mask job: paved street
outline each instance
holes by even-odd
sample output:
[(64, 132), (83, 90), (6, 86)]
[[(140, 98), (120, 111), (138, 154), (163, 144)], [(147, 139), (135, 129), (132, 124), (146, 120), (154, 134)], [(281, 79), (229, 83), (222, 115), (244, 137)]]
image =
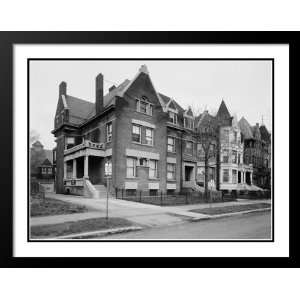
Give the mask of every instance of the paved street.
[(218, 219), (187, 223), (159, 228), (153, 228), (140, 231), (121, 234), (116, 234), (102, 239), (267, 239), (271, 238), (271, 214), (269, 210), (265, 212), (259, 212), (223, 218)]
[[(192, 218), (203, 218), (207, 219), (207, 215), (189, 211), (191, 210), (205, 208), (209, 207), (209, 204), (199, 204), (175, 206), (166, 206), (162, 207), (153, 205), (134, 202), (111, 198), (109, 201), (109, 216), (125, 218), (136, 224), (148, 227), (159, 226), (178, 225)], [(37, 225), (54, 224), (69, 221), (74, 221), (96, 217), (105, 217), (106, 207), (106, 199), (91, 199), (72, 195), (52, 194), (46, 195), (51, 198), (75, 204), (84, 205), (94, 210), (86, 213), (67, 215), (40, 217), (31, 218), (31, 225)], [(218, 207), (256, 203), (258, 201), (245, 201), (241, 201), (216, 203), (212, 206)], [(270, 203), (270, 200), (261, 201), (260, 202)]]

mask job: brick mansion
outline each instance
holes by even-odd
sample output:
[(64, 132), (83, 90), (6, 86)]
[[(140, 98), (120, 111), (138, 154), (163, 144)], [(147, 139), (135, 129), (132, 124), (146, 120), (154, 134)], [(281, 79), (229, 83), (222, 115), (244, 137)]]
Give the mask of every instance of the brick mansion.
[[(204, 181), (208, 180), (212, 189), (231, 191), (271, 189), (271, 134), (263, 124), (251, 126), (244, 116), (239, 121), (236, 116), (232, 116), (223, 99), (216, 115), (211, 115), (207, 110), (196, 116), (190, 107), (184, 108), (174, 99), (156, 90), (146, 65), (142, 65), (132, 80), (127, 79), (118, 85), (110, 87), (108, 93), (104, 94), (103, 74), (99, 74), (95, 80), (96, 100), (92, 102), (83, 100), (68, 94), (66, 82), (60, 82), (58, 100), (52, 132), (55, 136), (54, 163), (56, 168), (55, 183), (56, 192), (96, 197), (106, 189), (105, 165), (111, 166), (112, 172), (110, 182), (111, 193), (116, 188), (124, 189), (129, 194), (134, 194), (140, 190), (155, 196), (158, 190), (170, 193), (179, 192), (185, 189), (200, 191), (204, 190)], [(211, 146), (213, 155), (209, 157), (208, 164), (205, 168), (205, 152), (198, 134), (210, 121), (217, 124), (218, 138)]]

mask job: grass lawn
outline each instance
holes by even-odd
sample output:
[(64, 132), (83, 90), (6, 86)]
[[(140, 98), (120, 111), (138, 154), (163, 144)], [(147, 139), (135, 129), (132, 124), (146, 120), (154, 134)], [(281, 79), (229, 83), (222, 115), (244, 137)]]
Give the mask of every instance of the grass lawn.
[(58, 215), (67, 214), (78, 213), (87, 212), (88, 210), (85, 206), (81, 205), (78, 205), (66, 202), (59, 200), (47, 198), (45, 199), (41, 199), (31, 198), (30, 205), (30, 216), (32, 217), (39, 216), (43, 216)]
[(94, 218), (72, 222), (68, 222), (57, 224), (49, 225), (35, 226), (31, 227), (31, 238), (48, 238), (84, 232), (103, 230), (113, 228), (132, 226), (134, 224), (126, 219), (120, 218), (108, 218), (108, 224), (106, 218)]
[(221, 214), (238, 212), (252, 210), (256, 209), (269, 208), (271, 207), (271, 205), (267, 203), (257, 203), (253, 204), (247, 204), (231, 206), (219, 207), (215, 207), (191, 210), (191, 212), (193, 212), (211, 215), (216, 215)]

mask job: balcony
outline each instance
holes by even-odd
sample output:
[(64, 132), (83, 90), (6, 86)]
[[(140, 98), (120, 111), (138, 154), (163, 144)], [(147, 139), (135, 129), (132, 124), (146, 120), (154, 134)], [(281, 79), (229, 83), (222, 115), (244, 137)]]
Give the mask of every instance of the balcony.
[(64, 150), (64, 155), (68, 155), (75, 152), (86, 149), (89, 148), (87, 149), (101, 150), (105, 150), (105, 143), (98, 143), (92, 142), (88, 140), (84, 140), (84, 142), (73, 147), (69, 149)]

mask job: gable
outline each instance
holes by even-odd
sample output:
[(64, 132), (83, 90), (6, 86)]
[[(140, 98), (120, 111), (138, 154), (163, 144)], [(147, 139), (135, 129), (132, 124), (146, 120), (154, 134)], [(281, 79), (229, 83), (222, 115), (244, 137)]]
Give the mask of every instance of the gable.
[(42, 163), (41, 166), (52, 166), (51, 162), (46, 158)]
[(133, 80), (128, 88), (125, 92), (125, 94), (130, 98), (134, 98), (132, 99), (138, 98), (142, 98), (143, 96), (147, 98), (149, 102), (156, 106), (161, 106), (160, 100), (158, 96), (150, 78), (148, 74), (143, 73), (139, 73), (137, 77)]
[(161, 93), (159, 93), (160, 98), (163, 100), (165, 106), (172, 100), (172, 102), (175, 106), (177, 110), (181, 113), (185, 112), (184, 111), (184, 109), (173, 99), (171, 99), (171, 98)]
[(168, 105), (168, 108), (176, 110), (177, 109), (173, 101), (174, 100), (171, 100)]

